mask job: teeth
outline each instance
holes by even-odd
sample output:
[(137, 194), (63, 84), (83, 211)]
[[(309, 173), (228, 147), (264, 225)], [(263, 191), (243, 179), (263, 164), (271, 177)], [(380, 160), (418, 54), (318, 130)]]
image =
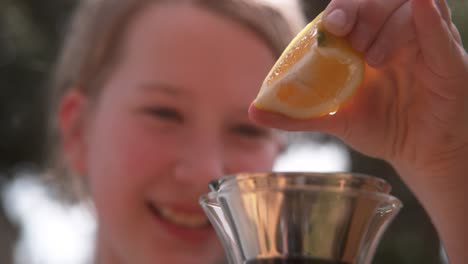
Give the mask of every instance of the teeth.
[(177, 212), (168, 208), (159, 208), (159, 212), (161, 216), (168, 220), (169, 220), (174, 223), (179, 225), (192, 228), (196, 228), (205, 226), (209, 224), (209, 222), (206, 216), (205, 215), (193, 214), (188, 214), (180, 212)]

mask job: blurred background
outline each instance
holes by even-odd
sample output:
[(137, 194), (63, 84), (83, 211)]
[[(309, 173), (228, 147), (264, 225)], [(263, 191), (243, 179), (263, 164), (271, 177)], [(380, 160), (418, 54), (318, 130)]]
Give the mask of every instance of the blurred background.
[[(43, 164), (47, 151), (45, 142), (46, 124), (46, 106), (45, 93), (52, 66), (58, 51), (67, 20), (78, 0), (0, 0), (0, 205), (0, 263), (51, 264), (76, 264), (89, 263), (93, 245), (93, 234), (95, 227), (92, 211), (85, 205), (66, 207), (55, 202), (38, 181), (38, 172)], [(314, 134), (296, 135), (298, 139), (278, 162), (275, 170), (304, 170), (325, 171), (348, 170), (375, 175), (383, 178), (390, 182), (393, 187), (393, 194), (401, 199), (405, 206), (388, 230), (379, 246), (374, 263), (385, 264), (410, 264), (419, 263), (432, 264), (445, 263), (436, 232), (422, 207), (387, 163), (364, 156), (346, 147), (338, 140), (332, 137)], [(450, 0), (454, 20), (460, 30), (464, 43), (468, 43), (468, 17), (464, 15), (468, 10), (468, 0)], [(328, 0), (302, 0), (308, 18), (311, 19), (327, 6)], [(285, 2), (290, 0), (276, 0), (276, 2)]]

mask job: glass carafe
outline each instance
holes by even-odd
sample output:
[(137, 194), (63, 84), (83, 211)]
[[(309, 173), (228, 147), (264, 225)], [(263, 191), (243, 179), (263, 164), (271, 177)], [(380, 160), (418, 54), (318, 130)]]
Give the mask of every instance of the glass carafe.
[(275, 263), (340, 264), (369, 264), (381, 235), (402, 206), (400, 201), (389, 194), (391, 187), (384, 180), (369, 176), (347, 173), (245, 173), (221, 178), (210, 183), (211, 192), (201, 197), (200, 202), (222, 242), (230, 264), (271, 264)]

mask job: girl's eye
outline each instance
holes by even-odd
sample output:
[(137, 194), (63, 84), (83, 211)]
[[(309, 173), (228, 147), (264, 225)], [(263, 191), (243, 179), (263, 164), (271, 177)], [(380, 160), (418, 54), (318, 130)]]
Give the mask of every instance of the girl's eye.
[(169, 107), (150, 107), (152, 108), (147, 108), (146, 107), (145, 112), (153, 116), (162, 120), (172, 121), (177, 122), (181, 122), (185, 121), (183, 116), (177, 109)]
[(254, 126), (255, 125), (245, 124), (240, 124), (238, 125), (233, 127), (232, 131), (243, 136), (251, 138), (260, 138), (268, 136), (268, 130)]

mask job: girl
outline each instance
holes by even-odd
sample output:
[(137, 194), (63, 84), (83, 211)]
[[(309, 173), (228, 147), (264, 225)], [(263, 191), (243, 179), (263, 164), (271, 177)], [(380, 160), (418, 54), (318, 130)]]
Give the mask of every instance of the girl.
[(92, 0), (83, 2), (76, 16), (64, 47), (57, 71), (55, 87), (56, 101), (55, 121), (60, 134), (59, 153), (54, 157), (58, 167), (64, 162), (75, 174), (94, 203), (98, 222), (96, 246), (96, 264), (135, 263), (215, 263), (222, 255), (223, 251), (198, 202), (198, 197), (207, 191), (207, 182), (222, 175), (244, 171), (268, 171), (283, 146), (282, 138), (272, 130), (252, 123), (248, 118), (247, 109), (264, 77), (295, 32), (281, 14), (267, 6), (244, 0)]

